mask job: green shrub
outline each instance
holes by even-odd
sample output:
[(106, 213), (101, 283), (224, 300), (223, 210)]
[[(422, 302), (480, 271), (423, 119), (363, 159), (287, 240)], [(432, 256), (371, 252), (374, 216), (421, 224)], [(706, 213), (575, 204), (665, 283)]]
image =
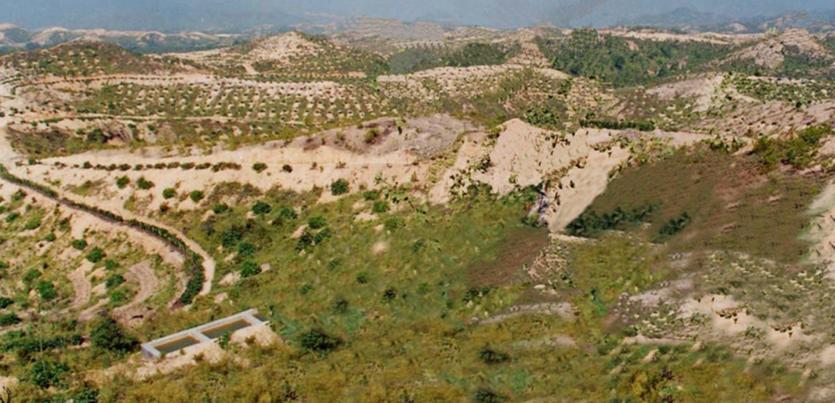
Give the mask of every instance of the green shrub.
[(252, 169), (258, 173), (260, 173), (266, 170), (269, 167), (264, 163), (259, 163), (261, 162), (253, 164)]
[(217, 203), (219, 204), (215, 204), (212, 208), (212, 211), (216, 214), (221, 214), (226, 212), (229, 210), (229, 206), (223, 203)]
[(189, 197), (193, 202), (198, 203), (204, 198), (204, 192), (197, 190), (190, 192)]
[(350, 191), (350, 186), (348, 181), (344, 179), (339, 179), (331, 183), (331, 193), (335, 196), (346, 194)]
[(249, 260), (242, 262), (240, 274), (242, 278), (246, 278), (254, 276), (260, 274), (261, 272), (260, 266), (256, 262)]
[(126, 293), (122, 290), (115, 290), (110, 293), (109, 298), (112, 304), (119, 305), (126, 303), (128, 300)]
[(26, 380), (39, 387), (45, 389), (52, 387), (58, 387), (63, 385), (64, 378), (69, 369), (67, 365), (63, 363), (49, 359), (43, 359), (35, 362), (30, 368), (26, 377)]
[(39, 281), (36, 287), (41, 299), (45, 301), (51, 301), (57, 297), (57, 292), (53, 283), (49, 281)]
[(820, 125), (807, 128), (801, 131), (794, 136), (788, 139), (778, 139), (766, 136), (760, 136), (750, 153), (758, 157), (761, 165), (767, 169), (772, 169), (779, 163), (791, 166), (798, 169), (806, 168), (811, 165), (823, 138), (832, 134), (832, 128), (827, 125)]
[(123, 189), (130, 183), (130, 179), (126, 176), (121, 176), (116, 179), (116, 184), (119, 189)]
[(0, 271), (5, 270), (7, 270), (10, 266), (8, 262), (4, 261), (0, 261)]
[(238, 244), (238, 250), (237, 252), (239, 257), (250, 257), (254, 255), (256, 249), (254, 245), (250, 243), (246, 242), (242, 242)]
[(332, 305), (332, 311), (335, 313), (339, 314), (343, 314), (347, 312), (348, 311), (349, 303), (345, 298), (340, 297), (335, 300)]
[(14, 304), (14, 302), (11, 298), (5, 297), (0, 297), (0, 309), (4, 309)]
[(144, 190), (148, 190), (154, 187), (155, 185), (153, 182), (149, 181), (143, 177), (140, 177), (137, 181), (137, 185), (140, 189)]
[(177, 194), (176, 189), (172, 188), (167, 188), (163, 190), (162, 195), (165, 199), (170, 199), (176, 197)]
[(107, 277), (105, 282), (107, 289), (113, 289), (126, 282), (126, 279), (120, 274), (114, 274)]
[(611, 212), (600, 215), (593, 211), (586, 211), (566, 226), (566, 231), (569, 235), (589, 238), (598, 236), (604, 231), (616, 229), (623, 229), (647, 220), (656, 209), (655, 205), (647, 205), (626, 211), (618, 207)]
[(73, 240), (71, 244), (73, 248), (77, 249), (78, 250), (83, 250), (88, 246), (87, 242), (83, 239), (75, 239), (77, 240)]
[(379, 199), (380, 195), (380, 191), (367, 191), (363, 192), (363, 199), (367, 201), (371, 201)]
[(40, 227), (42, 222), (40, 217), (32, 217), (25, 223), (24, 228), (26, 230), (32, 230), (36, 229)]
[(667, 221), (660, 229), (658, 233), (653, 240), (655, 242), (662, 242), (670, 238), (685, 229), (692, 219), (686, 211), (680, 215)]
[(372, 207), (372, 212), (376, 214), (381, 214), (386, 212), (389, 211), (389, 205), (387, 201), (382, 200), (378, 200), (376, 201), (375, 201)]
[(17, 212), (12, 212), (8, 214), (5, 219), (6, 223), (12, 223), (17, 220), (20, 216), (21, 215)]
[(488, 347), (485, 347), (479, 351), (479, 357), (484, 363), (492, 365), (502, 363), (507, 361), (510, 359), (509, 355), (503, 352), (500, 352)]
[(103, 250), (97, 247), (94, 248), (94, 249), (89, 252), (86, 256), (86, 258), (89, 262), (93, 263), (97, 263), (101, 261), (105, 256), (105, 254)]
[(399, 217), (391, 217), (387, 219), (386, 219), (384, 223), (384, 225), (385, 229), (392, 232), (406, 225), (403, 219)]
[(278, 215), (281, 219), (293, 221), (299, 217), (293, 208), (287, 206), (283, 206), (279, 211)]
[(271, 205), (263, 201), (257, 201), (252, 207), (252, 212), (257, 215), (262, 216), (268, 214), (272, 211), (272, 209)]
[(22, 321), (17, 315), (12, 313), (7, 313), (9, 314), (4, 314), (0, 315), (0, 326), (8, 326), (15, 325), (21, 322)]
[(21, 189), (20, 189), (14, 193), (13, 192), (12, 199), (15, 202), (23, 200), (26, 196), (27, 195), (25, 191)]
[(343, 343), (339, 338), (329, 335), (323, 331), (318, 329), (312, 329), (302, 334), (300, 338), (300, 343), (303, 348), (310, 351), (320, 353), (326, 353), (336, 349)]
[(221, 243), (224, 248), (230, 248), (237, 245), (243, 237), (243, 228), (236, 226), (234, 226), (222, 232), (221, 237)]
[(506, 398), (487, 388), (478, 388), (473, 397), (474, 402), (479, 403), (497, 403), (502, 402), (506, 400)]
[(56, 234), (54, 232), (50, 232), (45, 236), (44, 240), (48, 242), (54, 242), (57, 238)]
[(33, 283), (36, 279), (40, 278), (41, 274), (41, 272), (36, 269), (32, 268), (27, 271), (22, 278), (22, 280), (25, 284), (29, 285)]
[(119, 267), (119, 263), (116, 261), (111, 259), (107, 259), (104, 263), (105, 269), (109, 271), (113, 271)]
[(315, 230), (323, 228), (328, 224), (323, 216), (314, 216), (309, 218), (308, 223), (309, 228)]

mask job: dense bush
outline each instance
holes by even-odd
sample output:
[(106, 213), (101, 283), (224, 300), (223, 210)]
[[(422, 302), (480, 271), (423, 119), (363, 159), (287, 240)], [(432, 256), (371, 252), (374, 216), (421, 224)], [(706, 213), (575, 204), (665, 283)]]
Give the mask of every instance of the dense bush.
[(22, 321), (16, 314), (12, 313), (6, 313), (8, 314), (4, 314), (0, 315), (0, 326), (8, 326), (17, 324), (21, 322)]
[(581, 121), (581, 125), (587, 127), (594, 127), (604, 129), (618, 130), (633, 129), (641, 131), (650, 131), (655, 130), (656, 127), (654, 123), (649, 121), (627, 121), (617, 120), (595, 119), (586, 119)]
[(651, 81), (702, 69), (710, 62), (719, 59), (731, 51), (730, 47), (700, 42), (660, 41), (627, 39), (611, 35), (602, 35), (594, 29), (580, 29), (573, 31), (567, 38), (553, 39), (539, 39), (538, 45), (543, 52), (552, 62), (553, 67), (573, 75), (599, 79), (612, 83), (617, 86), (627, 86), (647, 83)]
[(140, 177), (137, 181), (137, 185), (140, 189), (144, 190), (148, 190), (154, 187), (155, 186), (153, 182), (149, 181), (143, 177)]
[(372, 208), (372, 212), (376, 214), (380, 214), (389, 211), (389, 203), (383, 200), (378, 200), (373, 203)]
[(106, 317), (95, 324), (91, 332), (90, 338), (93, 346), (99, 348), (122, 353), (132, 351), (137, 344), (135, 340), (125, 335), (117, 323), (111, 317)]
[(257, 201), (252, 207), (252, 212), (257, 215), (262, 216), (268, 214), (272, 211), (272, 209), (271, 205), (263, 201)]
[(266, 170), (269, 167), (264, 163), (259, 163), (261, 162), (253, 164), (252, 169), (258, 173), (260, 173)]
[(51, 301), (57, 297), (57, 292), (53, 283), (48, 281), (39, 281), (36, 287), (38, 292), (41, 299), (45, 301)]
[(314, 230), (324, 228), (327, 224), (327, 223), (324, 217), (320, 216), (314, 216), (309, 218), (308, 223), (309, 228), (314, 229)]
[(652, 213), (656, 210), (656, 206), (652, 205), (647, 205), (626, 211), (619, 207), (608, 213), (600, 215), (593, 211), (587, 211), (583, 213), (566, 227), (566, 232), (571, 235), (582, 237), (595, 237), (608, 230), (621, 229), (647, 220)]
[(170, 199), (176, 197), (176, 190), (173, 188), (167, 188), (163, 190), (162, 195), (165, 199)]
[(312, 329), (302, 334), (300, 338), (300, 343), (303, 348), (307, 350), (319, 353), (327, 353), (339, 347), (343, 343), (339, 338), (329, 335), (323, 331), (318, 329)]
[(103, 250), (97, 247), (94, 248), (94, 249), (87, 254), (86, 258), (89, 262), (93, 263), (97, 263), (99, 262), (106, 256)]
[(113, 289), (126, 282), (126, 280), (123, 275), (118, 274), (114, 274), (107, 277), (105, 282), (107, 289)]
[(198, 203), (205, 197), (204, 192), (197, 190), (195, 190), (189, 193), (189, 197), (194, 203)]
[(76, 239), (71, 242), (72, 247), (78, 250), (84, 250), (88, 245), (85, 239)]
[(242, 262), (240, 274), (242, 278), (246, 278), (251, 277), (257, 275), (261, 273), (261, 268), (256, 262), (249, 260)]
[(509, 360), (510, 356), (506, 353), (497, 351), (489, 347), (485, 347), (479, 351), (479, 357), (484, 363), (489, 364), (497, 364), (505, 362)]
[(667, 221), (660, 229), (653, 241), (656, 242), (662, 242), (670, 238), (684, 229), (691, 222), (691, 218), (687, 212), (685, 212), (680, 215)]
[(333, 182), (332, 182), (330, 187), (331, 189), (331, 193), (336, 196), (345, 194), (350, 191), (350, 186), (347, 180), (343, 179), (339, 179)]
[(788, 165), (799, 169), (806, 168), (813, 162), (821, 141), (825, 137), (830, 135), (834, 132), (831, 127), (827, 125), (820, 125), (807, 128), (787, 139), (779, 139), (766, 136), (762, 136), (757, 140), (751, 153), (757, 156), (762, 166), (767, 169), (773, 168), (780, 163)]
[(121, 176), (116, 179), (116, 184), (119, 189), (123, 189), (130, 183), (130, 179), (126, 176)]
[(223, 203), (217, 203), (219, 204), (215, 204), (212, 208), (212, 211), (216, 214), (221, 214), (226, 212), (229, 210), (229, 206)]
[(5, 297), (0, 297), (0, 309), (4, 309), (12, 305), (14, 302), (11, 298)]
[(65, 374), (69, 371), (69, 367), (65, 364), (57, 361), (47, 359), (43, 359), (35, 362), (30, 368), (26, 377), (26, 380), (39, 387), (44, 389), (55, 386), (61, 386), (64, 380)]

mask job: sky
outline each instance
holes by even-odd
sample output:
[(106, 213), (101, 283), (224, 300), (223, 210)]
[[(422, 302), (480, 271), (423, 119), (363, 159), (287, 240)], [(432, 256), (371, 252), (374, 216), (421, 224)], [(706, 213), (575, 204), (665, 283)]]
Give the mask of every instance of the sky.
[(334, 16), (364, 16), (401, 19), (406, 21), (425, 20), (461, 25), (480, 25), (506, 28), (548, 23), (561, 26), (606, 26), (665, 14), (684, 8), (722, 18), (746, 19), (756, 17), (769, 17), (789, 12), (808, 11), (814, 12), (835, 10), (835, 0), (540, 0), (0, 0), (0, 23), (11, 23), (31, 29), (59, 26), (70, 28), (96, 28), (175, 31), (187, 30), (226, 31), (248, 30), (260, 26), (287, 26), (325, 15)]

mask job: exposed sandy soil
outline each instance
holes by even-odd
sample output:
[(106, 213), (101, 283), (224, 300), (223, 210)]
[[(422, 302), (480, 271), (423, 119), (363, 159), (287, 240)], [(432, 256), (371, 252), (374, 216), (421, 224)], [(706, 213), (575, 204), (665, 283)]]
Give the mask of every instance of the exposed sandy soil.
[[(436, 203), (445, 203), (454, 193), (464, 191), (469, 183), (477, 182), (489, 185), (494, 192), (503, 195), (520, 188), (549, 182), (545, 189), (545, 205), (542, 213), (552, 231), (559, 231), (582, 212), (595, 198), (605, 190), (611, 172), (628, 160), (630, 153), (613, 142), (628, 132), (592, 129), (581, 129), (575, 133), (563, 136), (527, 124), (519, 120), (513, 120), (504, 124), (494, 145), (482, 134), (468, 135), (460, 147), (455, 163), (443, 174), (441, 180), (430, 190), (429, 199)], [(682, 146), (703, 140), (707, 136), (687, 133), (671, 133), (657, 132), (648, 136), (665, 141), (672, 146)]]
[(87, 276), (93, 266), (91, 263), (85, 260), (81, 265), (67, 276), (71, 281), (74, 291), (74, 295), (73, 300), (69, 307), (72, 309), (79, 309), (86, 305), (90, 301), (92, 286), (90, 281)]
[(828, 50), (819, 43), (816, 40), (809, 32), (801, 29), (788, 29), (779, 35), (768, 37), (763, 41), (750, 47), (744, 49), (731, 56), (728, 60), (742, 60), (751, 59), (758, 65), (766, 68), (773, 69), (778, 67), (783, 64), (786, 49), (789, 48), (795, 49), (801, 53), (814, 59), (819, 59), (826, 58), (829, 54)]
[(285, 62), (289, 62), (291, 58), (314, 55), (320, 51), (320, 46), (306, 39), (296, 32), (291, 32), (284, 34), (270, 37), (257, 43), (254, 49), (248, 54), (256, 60), (263, 60)]
[(810, 207), (809, 214), (817, 217), (814, 221), (808, 236), (809, 239), (814, 242), (811, 257), (812, 261), (824, 264), (827, 268), (829, 278), (835, 280), (835, 183), (830, 183), (821, 193)]
[(694, 99), (695, 105), (694, 110), (698, 112), (704, 112), (709, 109), (713, 98), (724, 80), (723, 75), (714, 75), (675, 82), (654, 87), (647, 90), (648, 94), (655, 95), (664, 100), (671, 100), (682, 97)]

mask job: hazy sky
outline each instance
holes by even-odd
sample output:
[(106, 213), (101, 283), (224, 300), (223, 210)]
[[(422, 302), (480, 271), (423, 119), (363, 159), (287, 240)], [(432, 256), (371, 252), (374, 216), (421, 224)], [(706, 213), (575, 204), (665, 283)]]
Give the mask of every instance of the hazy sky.
[(247, 29), (257, 25), (286, 25), (302, 21), (316, 14), (386, 17), (407, 20), (430, 20), (452, 23), (509, 27), (545, 23), (564, 25), (608, 25), (632, 19), (667, 13), (680, 8), (689, 8), (694, 11), (715, 14), (720, 17), (745, 18), (776, 15), (787, 12), (804, 11), (835, 10), (835, 0), (547, 0), (0, 0), (0, 22), (9, 22), (29, 28), (40, 28), (52, 26), (123, 29), (196, 30), (222, 30)]

